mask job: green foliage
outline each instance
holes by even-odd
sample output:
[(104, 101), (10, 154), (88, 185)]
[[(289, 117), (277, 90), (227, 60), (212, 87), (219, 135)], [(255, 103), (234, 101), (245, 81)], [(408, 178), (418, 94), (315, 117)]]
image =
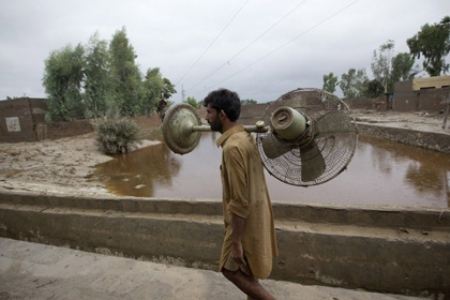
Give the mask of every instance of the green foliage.
[(330, 74), (323, 75), (323, 90), (333, 94), (336, 90), (336, 88), (338, 84), (338, 77), (333, 74), (333, 72), (328, 73)]
[(194, 97), (189, 96), (189, 97), (182, 102), (190, 105), (195, 108), (199, 108), (201, 105), (201, 103), (197, 101)]
[(163, 94), (164, 84), (163, 78), (160, 72), (159, 68), (149, 68), (146, 75), (142, 85), (141, 96), (141, 102), (140, 111), (148, 115), (150, 112), (154, 112)]
[(67, 46), (61, 50), (53, 51), (47, 60), (43, 81), (49, 100), (49, 120), (68, 120), (86, 117), (93, 118), (108, 116), (112, 117), (131, 116), (138, 114), (148, 114), (154, 111), (161, 98), (166, 100), (176, 92), (175, 87), (168, 78), (163, 77), (158, 68), (148, 69), (145, 79), (141, 80), (141, 74), (135, 60), (137, 56), (126, 35), (125, 28), (115, 33), (109, 45), (107, 41), (99, 39), (97, 33), (92, 36), (84, 49), (80, 44), (75, 48)]
[(123, 28), (115, 33), (110, 44), (111, 66), (111, 73), (112, 79), (111, 83), (112, 87), (112, 98), (122, 116), (133, 116), (139, 111), (139, 102), (141, 77), (138, 67), (135, 62), (136, 55), (133, 48), (129, 43), (126, 33), (125, 28)]
[(112, 154), (127, 153), (133, 145), (139, 142), (138, 135), (139, 129), (136, 123), (128, 119), (108, 119), (103, 121), (96, 126), (97, 137), (97, 141), (102, 151), (107, 154)]
[(241, 105), (257, 104), (257, 101), (253, 99), (245, 99), (241, 100)]
[(111, 96), (110, 92), (110, 79), (109, 75), (110, 65), (110, 59), (106, 41), (100, 40), (99, 41), (97, 33), (90, 38), (87, 49), (85, 68), (84, 95), (88, 117), (96, 117), (105, 116), (107, 112), (107, 99)]
[(442, 73), (446, 73), (449, 69), (449, 64), (445, 63), (445, 58), (450, 51), (450, 16), (447, 16), (442, 19), (440, 23), (430, 25), (428, 24), (423, 25), (418, 33), (409, 39), (407, 41), (411, 54), (416, 58), (420, 58), (421, 54), (424, 57), (423, 66), (427, 73), (431, 76), (437, 76)]
[(170, 98), (172, 94), (176, 93), (176, 91), (175, 87), (169, 79), (165, 78), (163, 78), (163, 97), (166, 99)]
[(49, 118), (54, 121), (68, 120), (82, 118), (84, 117), (84, 105), (81, 92), (82, 81), (84, 77), (84, 49), (80, 44), (74, 48), (71, 46), (67, 46), (61, 50), (53, 51), (45, 62), (45, 68), (43, 82), (48, 98)]
[(412, 73), (412, 68), (414, 64), (415, 60), (413, 56), (408, 53), (398, 53), (392, 60), (392, 70), (391, 79), (393, 83), (400, 81), (403, 81), (411, 79), (414, 77), (414, 73)]
[(149, 68), (146, 75), (142, 85), (141, 106), (140, 112), (143, 113), (148, 114), (153, 111), (157, 108), (158, 104), (162, 99), (166, 100), (171, 97), (172, 94), (176, 92), (174, 86), (169, 80), (161, 75), (159, 68)]
[(384, 88), (383, 84), (376, 79), (372, 79), (374, 80), (367, 80), (364, 84), (364, 96), (368, 97), (369, 98), (375, 98), (384, 94)]
[(392, 40), (388, 40), (388, 41), (380, 46), (378, 52), (374, 49), (373, 57), (371, 65), (372, 72), (375, 78), (378, 82), (382, 83), (385, 92), (391, 92), (393, 88), (393, 83), (391, 78), (392, 66), (391, 67), (392, 54), (394, 47), (394, 43)]
[(348, 72), (341, 75), (341, 79), (339, 83), (339, 86), (342, 91), (345, 98), (354, 98), (362, 96), (364, 93), (365, 88), (364, 84), (368, 79), (364, 70), (360, 69), (358, 70), (351, 68)]

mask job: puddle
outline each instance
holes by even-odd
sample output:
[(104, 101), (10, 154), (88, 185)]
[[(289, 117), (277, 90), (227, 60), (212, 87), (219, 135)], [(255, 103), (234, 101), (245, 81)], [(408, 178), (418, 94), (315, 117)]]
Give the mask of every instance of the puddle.
[[(288, 185), (280, 182), (265, 172), (271, 198), (273, 202), (350, 206), (357, 207), (400, 207), (449, 208), (450, 155), (370, 137), (360, 136), (355, 154), (347, 169), (336, 178), (321, 185), (305, 188)], [(199, 146), (192, 152), (183, 156), (172, 153), (163, 143), (142, 149), (97, 166), (93, 179), (101, 181), (113, 193), (123, 195), (185, 199), (208, 199), (221, 201), (222, 191), (219, 170), (221, 151), (215, 144), (218, 134), (204, 133), (201, 138)]]

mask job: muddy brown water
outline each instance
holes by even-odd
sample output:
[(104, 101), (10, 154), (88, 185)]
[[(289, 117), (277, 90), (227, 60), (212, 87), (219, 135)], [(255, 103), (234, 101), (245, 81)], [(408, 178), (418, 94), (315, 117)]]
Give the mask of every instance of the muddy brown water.
[[(433, 208), (448, 209), (450, 194), (450, 155), (375, 138), (360, 135), (354, 156), (347, 169), (336, 178), (323, 184), (306, 188), (293, 186), (283, 183), (266, 173), (266, 177), (272, 202), (360, 207)], [(126, 155), (116, 157), (111, 161), (97, 166), (93, 178), (104, 183), (108, 190), (117, 195), (184, 199), (213, 200), (221, 201), (222, 192), (219, 168), (221, 156), (221, 150), (215, 144), (218, 135), (204, 132), (198, 147), (190, 153), (182, 156), (172, 153), (164, 143), (138, 150)]]

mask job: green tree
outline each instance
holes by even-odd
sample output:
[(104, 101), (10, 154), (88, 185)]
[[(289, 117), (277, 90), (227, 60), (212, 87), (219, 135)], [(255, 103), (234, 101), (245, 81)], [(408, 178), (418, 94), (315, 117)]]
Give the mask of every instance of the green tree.
[(383, 84), (376, 79), (372, 79), (374, 80), (368, 80), (364, 83), (364, 87), (365, 87), (363, 95), (369, 98), (375, 98), (381, 95), (383, 95), (384, 91), (384, 87)]
[(176, 92), (174, 86), (169, 79), (163, 77), (161, 73), (159, 68), (148, 68), (145, 78), (142, 85), (141, 103), (141, 107), (140, 112), (147, 114), (155, 110), (160, 100), (164, 99), (166, 100), (171, 97), (172, 94)]
[(373, 55), (371, 66), (372, 72), (375, 78), (378, 82), (382, 83), (385, 92), (392, 92), (393, 88), (393, 84), (391, 76), (392, 68), (391, 64), (392, 60), (392, 54), (394, 47), (394, 43), (392, 40), (388, 40), (388, 41), (380, 46), (378, 50), (374, 50)]
[(365, 70), (361, 69), (357, 70), (351, 67), (348, 72), (341, 75), (341, 79), (339, 83), (339, 86), (342, 91), (345, 98), (353, 98), (361, 96), (364, 94), (365, 87), (365, 83), (366, 83), (368, 79), (366, 75)]
[(416, 58), (420, 58), (421, 54), (424, 57), (423, 66), (427, 73), (431, 76), (437, 76), (442, 73), (446, 73), (449, 69), (449, 64), (446, 63), (445, 58), (450, 51), (450, 16), (447, 16), (442, 19), (440, 23), (430, 25), (428, 24), (423, 25), (418, 33), (409, 39), (407, 41), (411, 54)]
[(176, 93), (176, 91), (175, 87), (170, 80), (164, 77), (163, 80), (163, 97), (166, 99), (170, 98), (172, 94)]
[(336, 88), (338, 84), (338, 77), (333, 74), (333, 72), (328, 73), (330, 74), (323, 75), (323, 90), (333, 94), (336, 90)]
[(400, 81), (410, 80), (413, 76), (414, 78), (414, 73), (412, 73), (412, 68), (414, 64), (415, 60), (413, 56), (408, 53), (398, 53), (392, 60), (392, 71), (391, 78), (393, 83)]
[(96, 117), (105, 116), (107, 111), (107, 99), (111, 95), (110, 91), (111, 83), (109, 74), (110, 70), (110, 62), (107, 42), (99, 39), (97, 34), (94, 34), (90, 39), (87, 48), (85, 67), (84, 95), (87, 111), (87, 115), (90, 117)]
[(45, 68), (43, 82), (48, 98), (48, 106), (50, 119), (55, 121), (76, 119), (84, 117), (84, 105), (81, 93), (82, 82), (84, 75), (84, 48), (79, 44), (74, 48), (69, 45), (61, 50), (57, 50), (52, 52), (45, 62)]
[(112, 94), (113, 102), (122, 116), (133, 116), (138, 112), (140, 103), (140, 92), (141, 76), (138, 67), (135, 62), (136, 55), (132, 46), (129, 42), (126, 33), (125, 28), (120, 29), (122, 30), (116, 32), (113, 37), (109, 47), (111, 58)]
[(164, 87), (164, 81), (159, 69), (160, 68), (148, 68), (145, 78), (142, 85), (141, 104), (140, 112), (148, 115), (151, 112), (155, 110), (160, 100), (162, 99)]
[(195, 108), (199, 108), (201, 106), (200, 102), (197, 101), (196, 98), (189, 96), (182, 102), (188, 104), (194, 107)]

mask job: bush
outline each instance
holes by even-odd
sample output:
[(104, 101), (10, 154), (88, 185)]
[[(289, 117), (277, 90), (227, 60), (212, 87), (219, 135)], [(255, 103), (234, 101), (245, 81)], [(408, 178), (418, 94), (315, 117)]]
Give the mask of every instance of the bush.
[(103, 121), (96, 126), (97, 136), (97, 140), (102, 151), (107, 154), (127, 153), (131, 147), (138, 143), (139, 143), (138, 133), (139, 129), (137, 125), (134, 121), (127, 119), (108, 119)]

